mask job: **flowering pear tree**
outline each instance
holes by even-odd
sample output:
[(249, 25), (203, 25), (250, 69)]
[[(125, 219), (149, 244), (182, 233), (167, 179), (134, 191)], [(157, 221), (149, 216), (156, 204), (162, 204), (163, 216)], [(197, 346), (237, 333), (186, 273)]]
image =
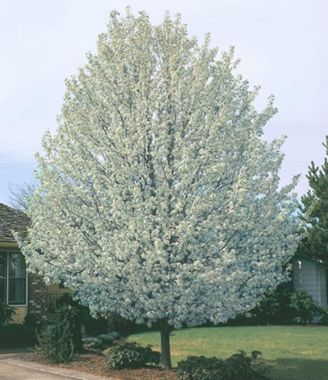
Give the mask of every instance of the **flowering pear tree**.
[(263, 127), (276, 111), (271, 97), (264, 111), (258, 112), (252, 104), (258, 90), (250, 89), (248, 82), (234, 72), (236, 65), (232, 50), (219, 56), (217, 50), (209, 46), (209, 38), (202, 44), (188, 37), (186, 28), (179, 19), (166, 16), (162, 24), (154, 27), (144, 13), (134, 16), (128, 11), (126, 17), (112, 12), (107, 31), (99, 36), (96, 54), (88, 54), (88, 61), (78, 74), (67, 81), (67, 89), (56, 133), (44, 135), (42, 154), (37, 155), (38, 165), (36, 172), (38, 186), (29, 202), (28, 213), (32, 221), (28, 239), (20, 243), (31, 270), (42, 274), (48, 282), (61, 281), (74, 291), (75, 297), (90, 307), (93, 312), (108, 313), (113, 312), (138, 323), (159, 324), (161, 334), (161, 362), (164, 367), (171, 367), (169, 333), (175, 327), (199, 325), (208, 321), (215, 323), (223, 322), (253, 307), (261, 296), (286, 278), (284, 267), (296, 248), (298, 223), (295, 217), (296, 201), (292, 190), (296, 182), (280, 188), (278, 172), (282, 161), (280, 150), (282, 139), (267, 143), (262, 140)]

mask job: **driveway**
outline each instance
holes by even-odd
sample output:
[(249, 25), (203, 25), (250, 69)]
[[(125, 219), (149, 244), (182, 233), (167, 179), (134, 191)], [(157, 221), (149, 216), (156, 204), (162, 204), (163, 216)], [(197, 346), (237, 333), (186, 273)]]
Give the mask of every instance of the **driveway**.
[(42, 372), (39, 370), (31, 369), (7, 363), (1, 360), (0, 361), (0, 379), (3, 380), (72, 380), (72, 377), (69, 377)]
[(70, 380), (74, 379), (79, 380), (110, 380), (109, 376), (105, 378), (103, 377), (91, 374), (83, 373), (67, 369), (44, 365), (32, 362), (24, 361), (18, 359), (11, 355), (0, 355), (0, 380)]

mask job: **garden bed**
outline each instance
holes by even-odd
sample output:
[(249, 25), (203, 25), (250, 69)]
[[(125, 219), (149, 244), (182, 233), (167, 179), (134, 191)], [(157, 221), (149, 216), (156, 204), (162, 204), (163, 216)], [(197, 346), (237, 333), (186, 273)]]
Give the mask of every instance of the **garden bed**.
[(69, 369), (80, 372), (84, 372), (117, 380), (141, 380), (139, 379), (148, 380), (177, 380), (177, 376), (175, 370), (163, 370), (159, 368), (148, 368), (129, 370), (110, 370), (105, 362), (105, 358), (103, 355), (91, 354), (83, 354), (78, 357), (72, 362), (64, 364), (52, 364), (45, 360), (37, 353), (26, 353), (16, 356), (16, 358), (26, 361), (30, 361), (45, 365), (48, 365), (53, 367)]

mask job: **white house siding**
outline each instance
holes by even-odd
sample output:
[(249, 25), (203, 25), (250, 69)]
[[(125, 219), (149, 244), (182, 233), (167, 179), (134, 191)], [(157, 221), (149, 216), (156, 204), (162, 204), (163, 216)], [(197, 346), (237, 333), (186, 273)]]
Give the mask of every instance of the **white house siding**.
[(303, 290), (309, 294), (320, 306), (325, 307), (327, 306), (327, 296), (326, 275), (325, 268), (321, 265), (314, 262), (309, 261), (305, 260), (296, 260), (294, 264), (293, 273), (293, 280), (295, 289)]

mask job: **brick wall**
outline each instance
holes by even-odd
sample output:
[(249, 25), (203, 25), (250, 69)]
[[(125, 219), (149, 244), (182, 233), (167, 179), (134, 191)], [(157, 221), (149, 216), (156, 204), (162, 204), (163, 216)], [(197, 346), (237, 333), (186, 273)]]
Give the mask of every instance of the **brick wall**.
[(41, 276), (34, 274), (30, 273), (28, 279), (28, 310), (29, 314), (36, 318), (38, 320), (45, 320), (48, 309), (47, 292), (47, 287), (44, 282)]

